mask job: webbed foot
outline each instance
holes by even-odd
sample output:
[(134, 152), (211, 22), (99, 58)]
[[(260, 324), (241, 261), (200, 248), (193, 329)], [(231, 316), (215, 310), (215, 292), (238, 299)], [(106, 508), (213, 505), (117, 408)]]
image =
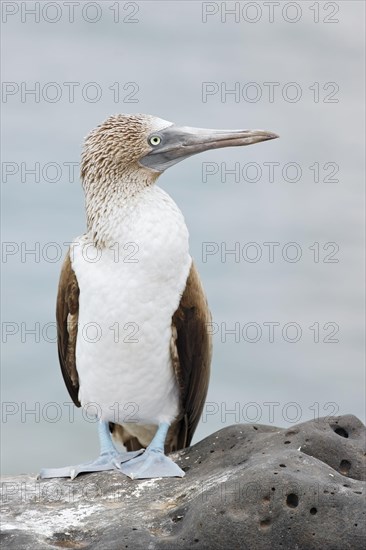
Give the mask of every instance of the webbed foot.
[(164, 453), (161, 449), (151, 448), (147, 448), (145, 452), (139, 456), (127, 462), (122, 463), (120, 467), (121, 472), (133, 479), (145, 479), (165, 477), (183, 477), (186, 473), (167, 456)]
[(38, 476), (38, 479), (60, 478), (69, 477), (73, 479), (81, 473), (87, 473), (112, 470), (121, 470), (121, 464), (134, 458), (143, 452), (143, 448), (139, 451), (120, 453), (118, 451), (104, 452), (95, 460), (77, 465), (59, 468), (46, 468), (41, 470)]

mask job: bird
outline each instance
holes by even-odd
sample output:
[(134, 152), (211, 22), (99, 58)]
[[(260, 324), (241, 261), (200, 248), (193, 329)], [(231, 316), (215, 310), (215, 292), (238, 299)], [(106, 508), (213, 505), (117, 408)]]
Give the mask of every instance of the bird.
[[(156, 182), (166, 169), (191, 156), (211, 149), (248, 145), (277, 138), (277, 134), (262, 130), (217, 130), (180, 126), (152, 115), (140, 114), (117, 114), (111, 116), (89, 133), (85, 140), (81, 158), (81, 180), (85, 196), (86, 232), (72, 241), (61, 270), (56, 308), (58, 355), (64, 382), (75, 405), (93, 412), (98, 427), (100, 454), (95, 460), (74, 466), (41, 469), (38, 478), (75, 477), (81, 473), (117, 470), (134, 480), (167, 477), (182, 477), (186, 474), (167, 454), (189, 446), (200, 419), (209, 385), (212, 344), (210, 330), (211, 316), (202, 283), (189, 251), (189, 235), (183, 215), (173, 200)], [(122, 443), (127, 450), (121, 451), (114, 442)]]

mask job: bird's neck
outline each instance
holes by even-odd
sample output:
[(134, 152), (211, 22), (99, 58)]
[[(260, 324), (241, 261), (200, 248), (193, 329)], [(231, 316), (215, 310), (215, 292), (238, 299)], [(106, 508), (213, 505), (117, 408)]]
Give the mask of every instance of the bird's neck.
[(131, 174), (121, 180), (92, 182), (87, 180), (82, 181), (85, 193), (85, 203), (87, 223), (87, 230), (94, 244), (98, 248), (103, 248), (109, 246), (115, 242), (115, 234), (119, 232), (119, 229), (124, 219), (139, 202), (142, 198), (154, 185), (150, 174), (148, 178), (141, 177), (141, 172), (137, 177)]

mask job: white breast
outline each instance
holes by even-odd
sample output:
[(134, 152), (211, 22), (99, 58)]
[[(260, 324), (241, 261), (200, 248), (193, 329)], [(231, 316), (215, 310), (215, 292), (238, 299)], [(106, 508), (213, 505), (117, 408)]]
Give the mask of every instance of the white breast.
[(188, 245), (188, 233), (182, 214), (171, 198), (156, 185), (143, 191), (127, 206), (117, 207), (108, 219), (108, 234), (113, 235), (113, 242), (101, 250), (95, 249), (88, 234), (74, 240), (72, 263), (80, 288), (79, 305), (79, 324), (76, 351), (76, 361), (80, 384), (79, 398), (83, 406), (92, 402), (97, 413), (102, 419), (119, 423), (132, 422), (156, 424), (162, 421), (172, 422), (178, 411), (178, 392), (172, 369), (170, 355), (171, 322), (185, 287), (191, 264)]

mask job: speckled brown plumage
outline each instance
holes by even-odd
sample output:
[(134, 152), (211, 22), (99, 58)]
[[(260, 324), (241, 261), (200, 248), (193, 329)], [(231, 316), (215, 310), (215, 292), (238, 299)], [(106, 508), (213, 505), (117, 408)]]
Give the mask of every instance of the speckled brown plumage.
[(149, 152), (151, 148), (148, 143), (147, 137), (151, 130), (149, 125), (155, 118), (149, 115), (126, 115), (118, 114), (110, 117), (89, 133), (85, 140), (81, 161), (81, 177), (85, 195), (87, 222), (87, 227), (94, 235), (94, 243), (99, 249), (108, 244), (106, 239), (102, 232), (103, 220), (110, 217), (112, 209), (134, 196), (141, 189), (155, 182), (159, 174), (143, 167), (137, 162), (140, 158)]

